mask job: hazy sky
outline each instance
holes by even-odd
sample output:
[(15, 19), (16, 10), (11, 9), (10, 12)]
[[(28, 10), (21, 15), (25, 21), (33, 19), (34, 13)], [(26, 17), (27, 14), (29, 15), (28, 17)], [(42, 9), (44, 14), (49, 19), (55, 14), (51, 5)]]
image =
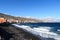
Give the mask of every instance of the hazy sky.
[(49, 17), (60, 18), (60, 0), (0, 0), (0, 12), (5, 13), (16, 16), (30, 16), (40, 18)]

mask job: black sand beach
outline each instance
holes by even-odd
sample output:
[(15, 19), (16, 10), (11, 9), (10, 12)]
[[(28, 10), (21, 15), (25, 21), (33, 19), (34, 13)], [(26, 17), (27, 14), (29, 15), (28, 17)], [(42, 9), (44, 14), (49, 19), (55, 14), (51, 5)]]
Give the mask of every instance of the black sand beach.
[(41, 40), (39, 38), (31, 34), (24, 31), (20, 29), (18, 29), (10, 25), (8, 26), (0, 26), (1, 28), (0, 27), (0, 32), (1, 40)]

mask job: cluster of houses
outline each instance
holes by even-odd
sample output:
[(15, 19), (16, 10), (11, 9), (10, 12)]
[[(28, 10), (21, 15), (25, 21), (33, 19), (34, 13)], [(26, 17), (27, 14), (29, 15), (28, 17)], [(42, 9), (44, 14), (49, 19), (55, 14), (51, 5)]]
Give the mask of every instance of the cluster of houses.
[(8, 22), (13, 23), (11, 22), (18, 23), (24, 23), (31, 22), (29, 23), (33, 22), (33, 23), (37, 21), (31, 20), (26, 20), (28, 19), (22, 20), (24, 19), (19, 20), (11, 19), (7, 19)]

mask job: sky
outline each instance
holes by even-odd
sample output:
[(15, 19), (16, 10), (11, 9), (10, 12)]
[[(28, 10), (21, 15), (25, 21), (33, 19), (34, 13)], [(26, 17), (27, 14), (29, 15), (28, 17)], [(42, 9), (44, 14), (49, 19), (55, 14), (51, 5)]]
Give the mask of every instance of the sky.
[(0, 0), (0, 13), (3, 13), (15, 16), (19, 16), (30, 17), (43, 18), (47, 17), (60, 18), (60, 0)]

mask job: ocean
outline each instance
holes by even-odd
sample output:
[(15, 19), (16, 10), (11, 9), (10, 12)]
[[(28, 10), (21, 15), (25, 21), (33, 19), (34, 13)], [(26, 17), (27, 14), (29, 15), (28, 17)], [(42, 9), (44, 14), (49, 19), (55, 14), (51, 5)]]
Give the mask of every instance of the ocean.
[(60, 40), (60, 23), (58, 22), (54, 23), (56, 22), (53, 23), (20, 23), (16, 25), (19, 25), (19, 27), (25, 29), (34, 34), (37, 35), (41, 36), (41, 39), (44, 40), (42, 39), (47, 40), (49, 40), (44, 38), (52, 38), (56, 40)]
[(58, 30), (60, 30), (60, 23), (58, 22), (54, 23), (21, 23), (18, 25), (25, 25), (30, 27), (33, 28), (45, 27), (50, 27), (52, 29), (49, 31), (55, 32), (59, 34), (60, 34)]

